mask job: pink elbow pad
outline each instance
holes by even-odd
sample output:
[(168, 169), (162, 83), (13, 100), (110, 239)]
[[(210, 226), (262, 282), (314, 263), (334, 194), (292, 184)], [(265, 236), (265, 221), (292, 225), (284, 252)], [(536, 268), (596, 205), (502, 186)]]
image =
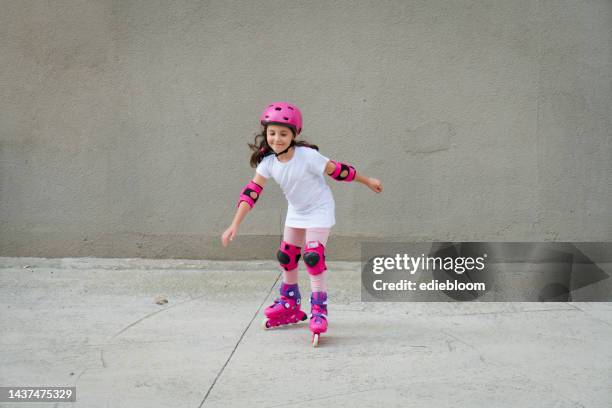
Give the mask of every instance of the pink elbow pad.
[(331, 175), (331, 177), (338, 181), (350, 182), (354, 180), (356, 175), (356, 171), (354, 167), (344, 163), (338, 162), (331, 160), (331, 162), (335, 165), (335, 169)]
[(244, 188), (240, 195), (237, 205), (238, 207), (242, 201), (247, 202), (252, 209), (255, 204), (264, 188), (259, 185), (251, 180)]

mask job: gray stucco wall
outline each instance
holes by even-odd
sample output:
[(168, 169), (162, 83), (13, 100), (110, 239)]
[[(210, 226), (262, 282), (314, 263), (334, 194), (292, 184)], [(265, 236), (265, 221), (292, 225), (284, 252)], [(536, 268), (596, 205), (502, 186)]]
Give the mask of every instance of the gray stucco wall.
[(369, 2), (185, 1), (2, 1), (0, 17), (0, 256), (75, 256), (244, 259), (273, 257), (283, 223), (286, 202), (276, 183), (270, 182), (256, 208), (243, 223), (237, 241), (227, 250), (220, 245), (219, 236), (232, 219), (239, 190), (252, 176), (246, 143), (253, 140), (259, 113), (270, 100), (289, 100), (303, 109), (305, 139), (320, 146), (323, 155), (351, 163), (362, 173), (381, 179), (385, 192), (377, 196), (361, 184), (333, 184), (338, 219), (330, 244), (333, 260), (356, 259), (360, 240), (389, 239), (416, 241), (612, 241), (612, 1), (373, 1)]

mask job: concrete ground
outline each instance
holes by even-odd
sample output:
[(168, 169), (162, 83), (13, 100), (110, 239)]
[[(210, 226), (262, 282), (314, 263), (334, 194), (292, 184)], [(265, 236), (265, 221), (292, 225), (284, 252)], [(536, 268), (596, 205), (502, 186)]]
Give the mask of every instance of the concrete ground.
[[(263, 309), (276, 297), (279, 274), (275, 262), (222, 262), (185, 260), (0, 258), (0, 300), (2, 332), (0, 356), (0, 386), (77, 386), (77, 403), (0, 403), (2, 407), (220, 407), (305, 407), (314, 405), (364, 407), (518, 407), (563, 408), (568, 407), (609, 408), (612, 404), (612, 303), (361, 303), (359, 263), (329, 263), (330, 329), (317, 349), (312, 348), (307, 324), (266, 331), (262, 329)], [(308, 298), (306, 273), (300, 273), (303, 298)], [(169, 300), (167, 304), (156, 304), (159, 297)]]

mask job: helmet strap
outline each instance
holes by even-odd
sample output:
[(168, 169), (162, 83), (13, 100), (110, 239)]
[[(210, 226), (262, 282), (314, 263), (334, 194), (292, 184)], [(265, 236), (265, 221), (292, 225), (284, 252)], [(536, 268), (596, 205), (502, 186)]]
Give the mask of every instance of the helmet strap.
[(293, 139), (289, 147), (283, 151), (277, 154), (276, 152), (275, 155), (277, 157), (288, 152), (290, 148), (294, 146), (295, 145), (295, 141)]

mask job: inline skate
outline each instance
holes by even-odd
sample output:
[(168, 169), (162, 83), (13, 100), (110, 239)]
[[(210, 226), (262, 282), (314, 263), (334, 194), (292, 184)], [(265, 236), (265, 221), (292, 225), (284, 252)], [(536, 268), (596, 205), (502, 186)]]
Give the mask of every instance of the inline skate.
[(293, 285), (289, 285), (282, 283), (280, 291), (280, 297), (275, 300), (273, 304), (267, 307), (264, 312), (267, 318), (263, 321), (263, 328), (268, 329), (275, 327), (298, 323), (307, 319), (307, 316), (305, 312), (301, 310), (301, 298), (297, 284)]
[(314, 348), (318, 346), (321, 334), (326, 332), (328, 327), (327, 318), (327, 292), (313, 292), (310, 299), (311, 305), (311, 309), (310, 322), (309, 326), (312, 333), (312, 344)]

